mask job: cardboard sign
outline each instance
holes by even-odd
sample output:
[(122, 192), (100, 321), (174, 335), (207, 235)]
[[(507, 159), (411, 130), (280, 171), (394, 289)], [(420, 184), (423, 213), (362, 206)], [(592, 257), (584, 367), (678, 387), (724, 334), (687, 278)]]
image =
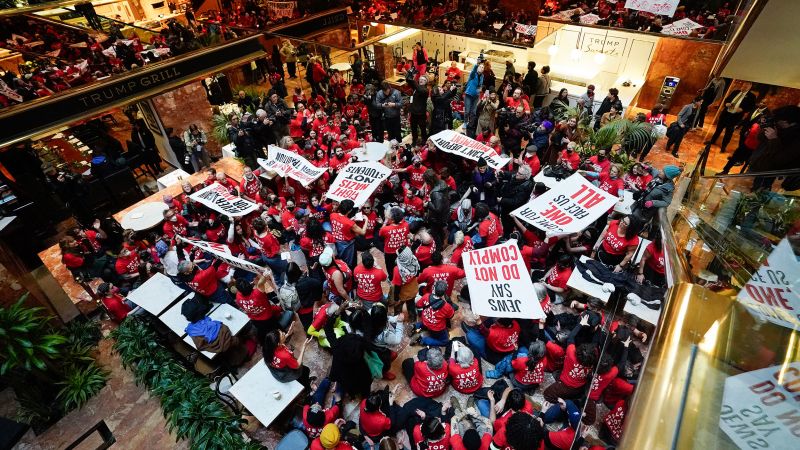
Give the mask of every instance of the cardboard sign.
[(222, 260), (233, 267), (257, 274), (262, 274), (267, 268), (258, 265), (232, 255), (229, 249), (226, 245), (194, 239), (189, 239), (176, 235), (178, 239), (189, 244), (200, 248), (204, 251), (210, 253), (216, 258)]
[(430, 137), (430, 138), (438, 148), (446, 152), (458, 155), (471, 160), (476, 161), (482, 157), (486, 160), (489, 166), (497, 170), (507, 165), (511, 158), (499, 155), (494, 149), (464, 135), (451, 130), (444, 130)]
[(515, 32), (522, 34), (534, 36), (537, 30), (537, 25), (529, 25), (515, 22)]
[(501, 244), (468, 252), (462, 255), (471, 302), (472, 311), (480, 316), (500, 318), (541, 319), (546, 316), (534, 294), (533, 285), (515, 239)]
[(554, 188), (512, 212), (513, 215), (538, 228), (553, 234), (568, 234), (581, 231), (590, 225), (598, 218), (614, 206), (619, 199), (595, 186), (577, 172), (557, 184)]
[(693, 30), (704, 27), (703, 26), (687, 18), (672, 23), (667, 25), (663, 27), (661, 33), (670, 35), (681, 36), (686, 36), (690, 35)]
[(719, 426), (740, 449), (762, 448), (769, 449), (786, 449), (797, 448), (800, 437), (800, 423), (798, 419), (800, 383), (800, 362), (792, 362), (784, 365), (778, 365), (729, 377), (725, 381), (723, 396), (720, 412)]
[(673, 16), (679, 4), (680, 0), (627, 0), (625, 4), (625, 8), (648, 12), (658, 15), (664, 15), (669, 17)]
[(303, 186), (307, 186), (321, 176), (327, 169), (316, 167), (303, 157), (293, 152), (276, 147), (278, 146), (268, 145), (268, 159), (258, 158), (259, 165), (264, 169), (276, 172), (283, 177), (288, 177), (299, 181)]
[(746, 306), (757, 316), (764, 320), (789, 328), (800, 328), (800, 297), (797, 292), (800, 287), (800, 266), (788, 240), (783, 238), (768, 257), (766, 261), (738, 293), (737, 300)]
[(378, 162), (371, 161), (369, 162), (351, 163), (341, 170), (332, 184), (326, 194), (327, 198), (337, 201), (342, 201), (348, 199), (353, 201), (356, 207), (359, 207), (365, 203), (380, 184), (389, 177), (392, 172), (389, 168)]
[(189, 196), (190, 198), (220, 213), (233, 217), (240, 217), (248, 214), (258, 209), (258, 205), (250, 201), (231, 194), (228, 189), (216, 182)]

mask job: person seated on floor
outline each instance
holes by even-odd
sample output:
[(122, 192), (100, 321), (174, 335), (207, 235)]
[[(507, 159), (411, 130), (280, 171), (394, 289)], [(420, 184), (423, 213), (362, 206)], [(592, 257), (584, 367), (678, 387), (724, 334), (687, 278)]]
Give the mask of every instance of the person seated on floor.
[(328, 378), (324, 378), (316, 389), (309, 398), (309, 403), (303, 407), (301, 418), (302, 420), (302, 428), (310, 439), (318, 438), (321, 434), (323, 429), (326, 425), (334, 423), (339, 418), (341, 411), (341, 399), (335, 394), (332, 396), (327, 408), (324, 407), (327, 394), (331, 388), (336, 383), (331, 383)]
[(229, 292), (224, 284), (220, 282), (218, 270), (224, 261), (216, 258), (206, 269), (200, 269), (196, 263), (188, 260), (181, 261), (178, 266), (178, 280), (204, 300), (208, 302), (219, 303), (223, 303), (234, 305), (234, 303)]
[[(97, 293), (101, 296), (101, 302), (108, 312), (111, 319), (117, 323), (121, 323), (127, 316), (131, 315), (132, 311), (137, 308), (137, 305), (121, 295), (118, 289), (110, 283), (101, 283), (97, 289)], [(139, 309), (134, 315), (145, 310)]]
[(351, 421), (347, 422), (343, 419), (339, 419), (334, 423), (328, 424), (324, 427), (320, 436), (311, 442), (310, 450), (356, 450), (350, 443), (343, 439), (343, 435), (347, 435), (348, 431), (355, 427), (355, 423)]
[(491, 364), (497, 364), (517, 349), (519, 344), (520, 326), (516, 320), (508, 318), (487, 318), (479, 317), (472, 325), (473, 320), (465, 320), (462, 325), (468, 343), (476, 353)]
[(574, 401), (558, 398), (556, 404), (550, 404), (546, 402), (542, 405), (543, 417), (543, 423), (548, 424), (559, 421), (566, 422), (561, 428), (555, 431), (546, 431), (544, 435), (544, 440), (545, 448), (551, 449), (570, 450), (572, 446), (581, 417), (581, 411)]
[(205, 303), (196, 297), (184, 302), (181, 308), (181, 313), (189, 323), (184, 330), (192, 340), (195, 348), (199, 351), (203, 351), (219, 354), (229, 367), (238, 367), (248, 359), (255, 352), (256, 343), (250, 339), (243, 341), (233, 335), (227, 325), (212, 319), (207, 314), (211, 308)]
[(444, 362), (444, 358), (440, 349), (434, 347), (427, 350), (424, 360), (420, 360), (419, 354), (413, 358), (408, 358), (402, 362), (402, 371), (413, 393), (419, 397), (434, 398), (442, 395), (448, 386), (448, 367)]
[(292, 311), (284, 311), (277, 303), (276, 286), (269, 269), (260, 274), (251, 284), (247, 279), (241, 278), (236, 280), (236, 295), (235, 300), (240, 309), (246, 314), (256, 329), (258, 341), (262, 342), (266, 334), (278, 328), (287, 329), (294, 316)]
[(464, 394), (472, 394), (483, 386), (483, 376), (479, 359), (474, 357), (472, 350), (467, 346), (456, 340), (453, 340), (451, 348), (451, 356), (449, 362), (449, 373), (452, 385), (455, 390)]
[(389, 386), (377, 391), (373, 391), (370, 396), (362, 400), (359, 406), (359, 429), (362, 436), (371, 449), (384, 437), (391, 436), (392, 422), (392, 417), (396, 417), (400, 407), (395, 404), (395, 394), (397, 390), (401, 385), (397, 383), (390, 393)]
[(276, 330), (267, 333), (262, 344), (262, 354), (267, 366), (274, 377), (279, 381), (285, 383), (296, 380), (306, 388), (310, 388), (311, 384), (310, 373), (310, 369), (306, 366), (302, 364), (306, 348), (313, 338), (309, 337), (304, 341), (300, 350), (299, 356), (295, 358), (294, 354), (287, 344), (292, 335), (294, 323), (292, 323), (287, 332)]
[[(411, 340), (412, 345), (441, 346), (446, 346), (449, 340), (448, 321), (453, 318), (455, 313), (453, 308), (450, 303), (446, 301), (447, 282), (443, 280), (439, 280), (435, 282), (433, 292), (422, 296), (416, 303), (421, 321), (416, 323), (415, 327), (416, 331)], [(422, 330), (427, 332), (427, 336), (422, 336)]]

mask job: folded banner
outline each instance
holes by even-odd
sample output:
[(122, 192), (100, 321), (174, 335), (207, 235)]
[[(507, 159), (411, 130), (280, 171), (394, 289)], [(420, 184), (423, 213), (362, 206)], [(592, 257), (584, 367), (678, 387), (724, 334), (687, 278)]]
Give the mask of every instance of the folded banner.
[(529, 25), (516, 22), (515, 23), (515, 31), (518, 33), (528, 35), (535, 35), (537, 30), (537, 25)]
[(744, 286), (737, 296), (737, 300), (746, 306), (757, 316), (764, 320), (789, 328), (800, 329), (800, 297), (797, 292), (800, 287), (800, 265), (788, 240), (783, 238), (768, 257), (766, 261)]
[(553, 234), (567, 234), (581, 231), (590, 225), (598, 218), (614, 206), (618, 198), (598, 188), (579, 174), (575, 173), (557, 184), (547, 192), (512, 212), (513, 215), (538, 228)]
[(380, 184), (389, 177), (392, 172), (389, 168), (379, 162), (369, 161), (370, 162), (351, 163), (346, 166), (338, 175), (330, 187), (326, 194), (327, 198), (337, 201), (342, 201), (348, 199), (353, 201), (356, 207), (359, 207), (365, 203)]
[(502, 244), (468, 252), (463, 255), (464, 265), (472, 310), (476, 314), (487, 317), (530, 319), (541, 319), (546, 316), (534, 295), (533, 284), (516, 241), (512, 239)]
[[(800, 437), (800, 429), (798, 425), (798, 412), (800, 405), (797, 394), (800, 387), (800, 362), (787, 362), (782, 365), (776, 365), (728, 377), (725, 381), (722, 401), (719, 413), (719, 426), (737, 447), (741, 449), (757, 448), (772, 449), (784, 449), (797, 448)], [(769, 352), (765, 347), (756, 348), (752, 351), (765, 354)]]
[(253, 273), (260, 274), (264, 272), (266, 268), (232, 255), (229, 249), (226, 245), (194, 239), (188, 239), (176, 234), (176, 236), (179, 240), (191, 245), (198, 247), (204, 251), (213, 254), (215, 258), (222, 260), (233, 267)]
[(258, 158), (259, 165), (264, 169), (276, 172), (283, 177), (288, 177), (299, 181), (303, 186), (307, 186), (321, 176), (327, 169), (316, 167), (303, 157), (295, 153), (270, 144), (268, 147), (268, 159)]
[(664, 15), (669, 17), (673, 16), (679, 4), (680, 0), (627, 0), (625, 4), (625, 8), (648, 12), (658, 15)]
[(229, 216), (236, 217), (244, 216), (258, 209), (258, 205), (250, 201), (231, 194), (228, 189), (217, 183), (215, 183), (191, 195), (190, 199), (197, 201), (210, 208), (216, 211)]
[(438, 148), (446, 152), (458, 155), (471, 160), (476, 161), (481, 157), (485, 159), (489, 166), (497, 170), (503, 167), (509, 162), (511, 158), (499, 155), (494, 149), (464, 135), (451, 130), (444, 130), (430, 137), (430, 138)]

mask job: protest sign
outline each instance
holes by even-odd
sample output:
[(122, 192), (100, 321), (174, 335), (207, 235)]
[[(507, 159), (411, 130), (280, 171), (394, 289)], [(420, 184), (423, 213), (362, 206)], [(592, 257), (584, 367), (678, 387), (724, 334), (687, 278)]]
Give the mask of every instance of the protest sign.
[(293, 152), (269, 144), (268, 149), (268, 159), (258, 158), (257, 161), (262, 168), (272, 171), (283, 177), (288, 177), (299, 181), (303, 186), (307, 186), (321, 176), (327, 169), (316, 167), (303, 157)]
[(191, 200), (199, 202), (212, 209), (223, 214), (233, 217), (240, 217), (258, 209), (258, 205), (248, 200), (233, 195), (223, 186), (216, 182), (189, 196)]
[(763, 319), (788, 328), (800, 328), (800, 298), (797, 293), (800, 288), (800, 266), (789, 242), (784, 237), (775, 248), (764, 263), (739, 292), (737, 300), (746, 306), (757, 316)]
[(515, 22), (515, 32), (522, 34), (534, 36), (537, 30), (537, 25), (529, 25)]
[(673, 16), (679, 4), (680, 0), (627, 0), (625, 4), (625, 8), (648, 12), (658, 15), (664, 15), (669, 17)]
[(510, 240), (505, 243), (468, 252), (462, 255), (470, 297), (471, 306), (474, 313), (482, 316), (499, 318), (542, 319), (545, 315), (539, 302), (532, 293), (534, 292), (532, 282), (516, 240)]
[(780, 449), (797, 448), (800, 437), (800, 417), (798, 413), (800, 406), (798, 393), (800, 389), (800, 362), (791, 362), (784, 365), (777, 365), (728, 377), (725, 382), (720, 412), (719, 426), (732, 441), (741, 449), (759, 448)]
[(385, 143), (369, 142), (362, 147), (351, 150), (350, 155), (357, 158), (358, 162), (369, 161), (380, 161), (384, 159), (389, 148)]
[(667, 25), (663, 27), (661, 33), (664, 34), (679, 36), (686, 36), (690, 35), (693, 30), (703, 27), (699, 24), (687, 18), (672, 23)]
[(371, 162), (350, 163), (339, 173), (326, 194), (327, 198), (337, 201), (342, 201), (348, 199), (353, 201), (356, 207), (359, 207), (365, 203), (380, 184), (382, 182), (387, 179), (392, 172), (389, 168), (378, 162), (370, 161)]
[(497, 170), (508, 164), (511, 158), (499, 155), (494, 149), (466, 136), (451, 130), (444, 130), (430, 137), (430, 138), (438, 148), (446, 152), (458, 155), (471, 160), (476, 161), (482, 157), (486, 160), (489, 166)]
[(561, 181), (554, 187), (542, 195), (513, 211), (513, 215), (538, 228), (553, 234), (567, 234), (581, 231), (614, 206), (618, 198), (600, 189), (588, 181), (578, 173), (576, 173)]
[(258, 265), (240, 258), (231, 254), (229, 249), (226, 245), (194, 239), (188, 239), (176, 234), (178, 239), (193, 246), (199, 247), (204, 251), (210, 253), (215, 257), (222, 260), (233, 267), (257, 274), (263, 273), (267, 268)]

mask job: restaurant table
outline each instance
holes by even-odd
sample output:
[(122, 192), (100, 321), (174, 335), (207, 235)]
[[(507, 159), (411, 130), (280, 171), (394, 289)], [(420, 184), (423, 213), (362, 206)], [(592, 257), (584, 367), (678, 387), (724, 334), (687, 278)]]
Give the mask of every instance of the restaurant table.
[(188, 320), (183, 316), (182, 311), (183, 304), (188, 300), (194, 297), (195, 293), (191, 293), (170, 308), (162, 312), (158, 317), (167, 327), (180, 337), (182, 337), (186, 335), (185, 329), (189, 324)]
[[(183, 341), (187, 343), (189, 345), (196, 350), (197, 348), (191, 336), (185, 335), (183, 339)], [(200, 353), (208, 359), (212, 360), (220, 353), (214, 353), (206, 351), (200, 351)]]
[[(575, 268), (567, 282), (567, 286), (585, 294), (590, 297), (599, 299), (607, 304), (609, 300), (611, 293), (602, 290), (602, 286), (594, 283), (592, 283), (583, 278), (583, 276), (577, 268)], [(585, 262), (591, 259), (582, 254), (580, 257), (580, 261)]]
[(330, 69), (335, 70), (342, 72), (348, 72), (348, 71), (352, 70), (351, 64), (350, 64), (346, 62), (341, 62), (334, 64), (330, 65)]
[[(661, 313), (661, 308), (654, 310), (642, 304), (634, 305), (630, 300), (626, 300), (625, 306), (623, 310), (627, 313), (637, 317), (642, 320), (656, 326)], [(663, 307), (663, 299), (662, 301), (662, 309)]]
[(128, 299), (152, 314), (157, 316), (165, 310), (183, 295), (187, 292), (176, 285), (166, 276), (157, 272), (149, 279), (136, 289), (130, 292), (127, 296)]
[[(303, 386), (297, 381), (283, 383), (274, 378), (263, 359), (256, 364), (230, 388), (229, 392), (267, 428), (281, 413), (303, 390)], [(276, 398), (275, 393), (279, 393), (279, 398)]]
[(621, 191), (622, 196), (619, 196), (619, 200), (614, 207), (614, 211), (623, 214), (628, 215), (632, 213), (631, 209), (635, 201), (633, 197), (633, 192), (626, 190)]
[(120, 222), (123, 229), (131, 229), (135, 231), (147, 230), (154, 227), (163, 221), (163, 212), (169, 208), (164, 202), (148, 202), (140, 205), (126, 213)]
[(557, 186), (559, 182), (556, 178), (547, 176), (544, 175), (544, 170), (546, 166), (544, 166), (534, 178), (534, 182), (542, 183), (549, 188), (552, 189)]
[[(220, 304), (211, 310), (212, 311), (207, 315), (214, 320), (220, 321), (228, 327), (233, 335), (238, 334), (249, 322), (249, 317), (243, 312), (228, 304)], [(230, 319), (226, 317), (230, 314)]]
[(179, 183), (180, 179), (188, 180), (190, 174), (189, 174), (181, 169), (176, 169), (171, 172), (159, 178), (158, 178), (157, 182), (159, 191), (163, 190), (170, 186), (174, 184)]

